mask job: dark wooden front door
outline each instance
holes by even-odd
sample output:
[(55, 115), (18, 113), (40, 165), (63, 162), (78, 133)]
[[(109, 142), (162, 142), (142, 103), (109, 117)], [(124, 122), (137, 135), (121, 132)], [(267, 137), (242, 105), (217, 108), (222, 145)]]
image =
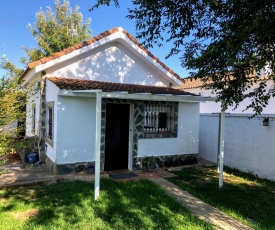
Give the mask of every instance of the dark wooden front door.
[(129, 122), (130, 104), (117, 104), (107, 103), (106, 108), (106, 122), (105, 145), (105, 163), (104, 168), (106, 171), (124, 169), (128, 169), (128, 157), (129, 135)]

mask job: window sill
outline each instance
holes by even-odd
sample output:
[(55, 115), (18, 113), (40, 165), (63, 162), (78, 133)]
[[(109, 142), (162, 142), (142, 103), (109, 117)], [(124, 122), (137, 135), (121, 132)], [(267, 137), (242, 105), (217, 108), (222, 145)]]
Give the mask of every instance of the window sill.
[(175, 133), (173, 131), (144, 131), (144, 134), (168, 134)]
[(154, 132), (150, 132), (146, 131), (146, 133), (145, 131), (141, 137), (141, 139), (150, 139), (165, 138), (175, 138), (177, 137), (177, 133), (175, 132), (170, 131)]
[(32, 135), (34, 136), (25, 136), (24, 139), (27, 140), (34, 140), (38, 138), (38, 136), (36, 135)]
[(52, 148), (53, 146), (53, 140), (51, 138), (47, 137), (46, 136), (46, 141)]

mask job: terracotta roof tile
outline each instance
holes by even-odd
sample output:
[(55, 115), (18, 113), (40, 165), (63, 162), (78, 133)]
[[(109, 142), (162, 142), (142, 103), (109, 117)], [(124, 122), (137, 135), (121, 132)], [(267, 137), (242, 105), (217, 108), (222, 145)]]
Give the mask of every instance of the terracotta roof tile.
[(64, 50), (63, 50), (65, 54), (71, 53), (72, 52), (76, 50), (77, 49), (73, 46), (68, 48)]
[(40, 60), (33, 62), (28, 64), (28, 68), (31, 69), (43, 63), (41, 63), (41, 60)]
[[(62, 51), (55, 53), (48, 57), (46, 58), (49, 58), (48, 61), (44, 62), (47, 59), (44, 59), (43, 57), (43, 63), (42, 62), (41, 60), (36, 61), (28, 64), (28, 68), (26, 69), (22, 75), (19, 80), (23, 79), (26, 74), (33, 68), (39, 65), (47, 62), (54, 59), (58, 58), (76, 50), (84, 47), (102, 39), (106, 37), (119, 31), (119, 29), (118, 28), (114, 28), (104, 32), (97, 36), (90, 39), (79, 44), (77, 44)], [(127, 32), (128, 31), (123, 30), (122, 33), (124, 33), (130, 40), (141, 48), (146, 54), (152, 58), (166, 70), (176, 78), (181, 81), (182, 81), (182, 79), (179, 75), (174, 72), (163, 63), (155, 56), (141, 45), (132, 35)]]
[(87, 46), (95, 42), (97, 40), (93, 39), (89, 39), (91, 40), (84, 41), (84, 44)]
[(104, 92), (117, 92), (126, 91), (129, 93), (144, 93), (161, 94), (184, 95), (196, 95), (191, 93), (190, 93), (177, 89), (165, 87), (150, 86), (131, 84), (127, 84), (117, 83), (107, 82), (88, 80), (72, 79), (68, 78), (48, 77), (49, 80), (54, 83), (57, 87), (61, 89), (74, 90), (85, 90), (100, 89)]
[(57, 52), (53, 54), (52, 55), (53, 59), (56, 59), (65, 55), (65, 52), (63, 51), (59, 51), (61, 52)]
[(207, 81), (205, 84), (201, 79), (188, 78), (184, 78), (186, 79), (183, 79), (182, 85), (174, 88), (179, 89), (185, 89), (200, 88), (204, 86), (204, 85), (211, 84), (211, 81)]
[(79, 44), (75, 44), (74, 46), (76, 50), (81, 48), (85, 46), (85, 43), (81, 43)]
[(54, 59), (53, 58), (52, 56), (47, 56), (49, 57), (45, 57), (41, 59), (40, 60), (42, 64), (46, 63)]

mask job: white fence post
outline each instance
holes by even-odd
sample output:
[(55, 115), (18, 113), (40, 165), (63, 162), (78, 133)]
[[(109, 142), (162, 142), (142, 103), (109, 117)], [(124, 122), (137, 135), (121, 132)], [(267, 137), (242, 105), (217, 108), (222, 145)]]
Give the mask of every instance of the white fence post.
[(95, 200), (97, 200), (99, 199), (100, 187), (100, 154), (101, 136), (101, 117), (102, 97), (101, 92), (98, 92), (96, 98), (96, 128), (95, 147), (95, 179), (94, 190)]
[(223, 171), (224, 153), (224, 127), (225, 113), (226, 112), (222, 111), (221, 112), (219, 115), (219, 133), (218, 150), (218, 164), (219, 182), (219, 187), (220, 189), (223, 185)]

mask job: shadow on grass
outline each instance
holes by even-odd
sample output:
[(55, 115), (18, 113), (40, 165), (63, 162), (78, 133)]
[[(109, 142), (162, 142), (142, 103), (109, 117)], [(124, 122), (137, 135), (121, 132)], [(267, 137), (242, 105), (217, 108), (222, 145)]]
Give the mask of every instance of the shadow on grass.
[(240, 172), (234, 169), (226, 167), (224, 177), (224, 185), (220, 190), (218, 187), (218, 173), (216, 172), (216, 168), (211, 168), (197, 167), (195, 168), (188, 168), (178, 172), (173, 172), (179, 176), (177, 177), (168, 179), (183, 189), (213, 206), (223, 211), (249, 225), (257, 229), (275, 229), (275, 221), (274, 223), (275, 215), (275, 183), (264, 179), (260, 179), (250, 174)]
[(198, 219), (192, 215), (172, 198), (166, 195), (164, 191), (151, 182), (146, 180), (139, 181), (117, 182), (106, 179), (101, 181), (101, 192), (99, 201), (94, 201), (94, 187), (93, 183), (78, 182), (63, 183), (42, 187), (33, 188), (32, 192), (26, 192), (26, 189), (14, 191), (10, 190), (5, 193), (6, 198), (11, 199), (10, 205), (14, 204), (16, 210), (24, 204), (26, 205), (24, 209), (34, 208), (39, 209), (39, 214), (28, 219), (24, 222), (23, 229), (30, 229), (38, 228), (45, 229), (65, 229), (75, 227), (82, 229), (212, 229), (212, 226)]

